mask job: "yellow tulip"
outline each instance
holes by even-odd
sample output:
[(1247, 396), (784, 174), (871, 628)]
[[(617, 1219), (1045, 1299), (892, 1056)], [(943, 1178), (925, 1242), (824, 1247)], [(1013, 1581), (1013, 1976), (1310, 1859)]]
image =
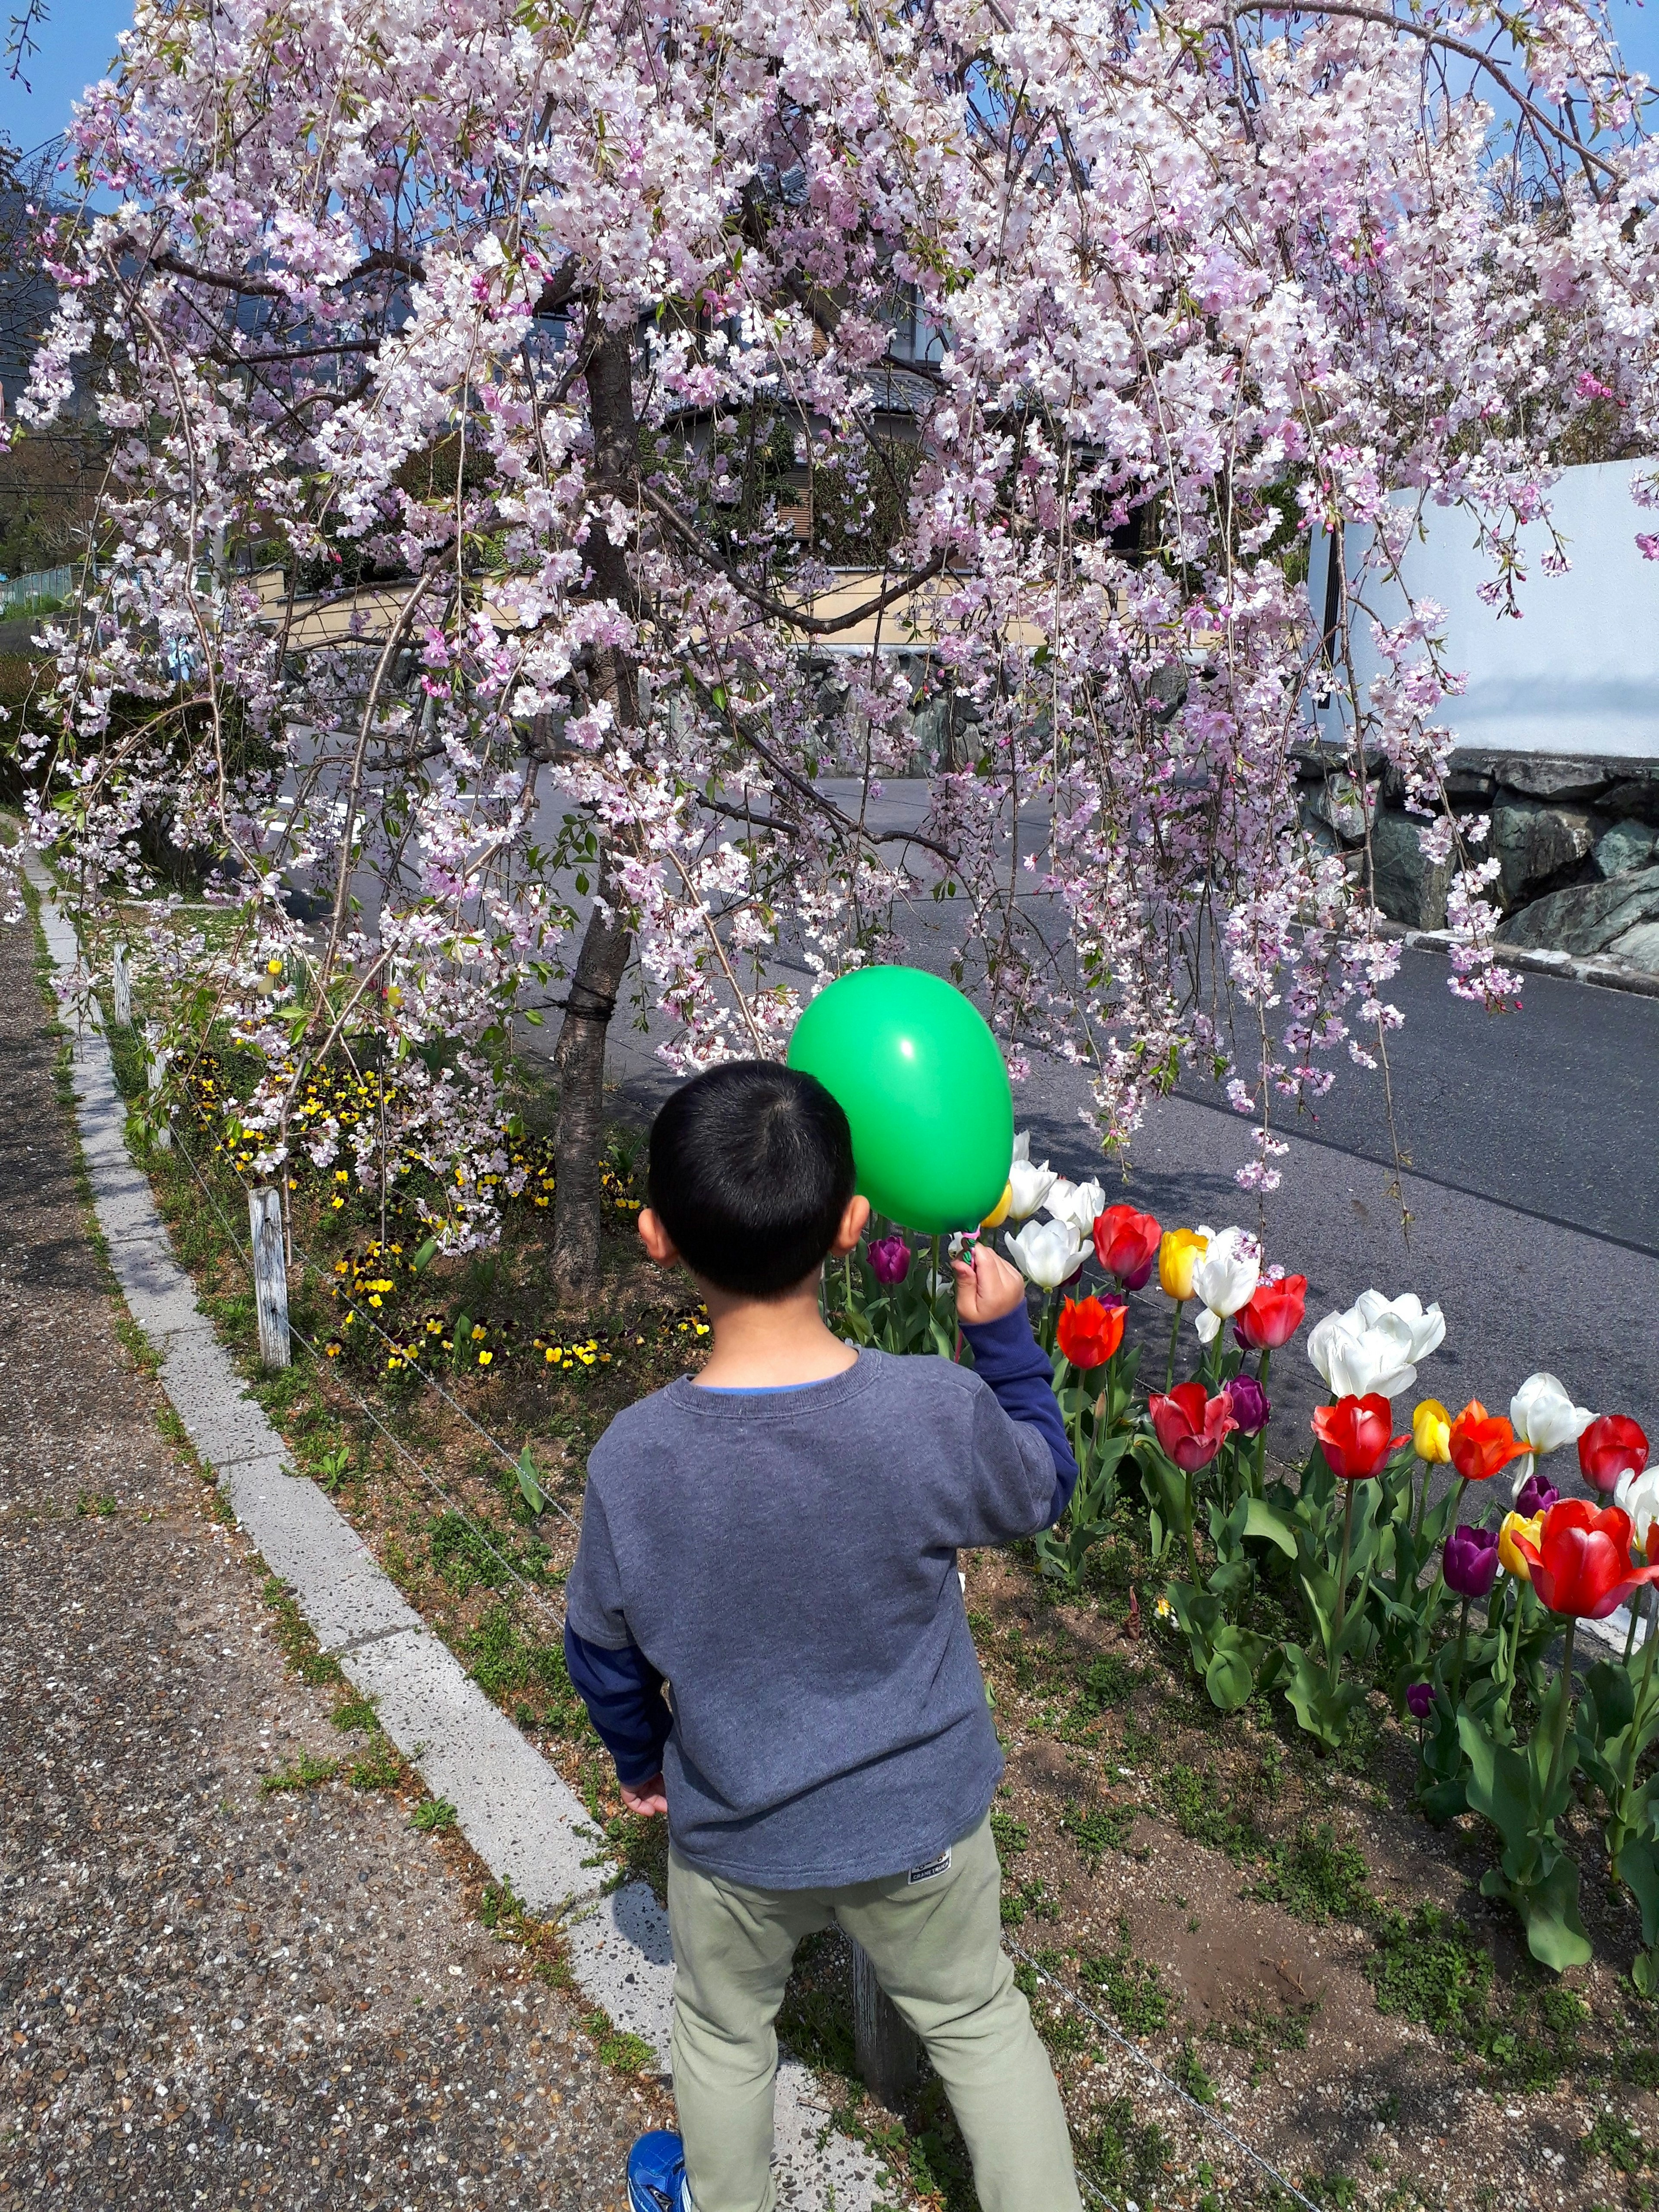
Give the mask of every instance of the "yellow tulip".
[(982, 1231), (991, 1231), (1000, 1226), (1007, 1217), (1012, 1202), (1012, 1188), (1011, 1182), (1005, 1184), (1004, 1191), (996, 1206), (980, 1224)]
[(1516, 1579), (1530, 1583), (1529, 1565), (1516, 1542), (1516, 1536), (1522, 1536), (1536, 1548), (1540, 1545), (1543, 1516), (1541, 1513), (1528, 1519), (1512, 1510), (1505, 1517), (1500, 1528), (1498, 1543), (1500, 1563), (1507, 1572)]
[(1419, 1402), (1413, 1415), (1413, 1442), (1418, 1459), (1431, 1464), (1446, 1464), (1450, 1461), (1449, 1443), (1451, 1419), (1446, 1407), (1432, 1399)]
[(1180, 1303), (1189, 1299), (1194, 1296), (1194, 1274), (1198, 1258), (1207, 1249), (1208, 1239), (1193, 1230), (1177, 1229), (1166, 1231), (1160, 1241), (1158, 1258), (1158, 1279), (1164, 1293)]

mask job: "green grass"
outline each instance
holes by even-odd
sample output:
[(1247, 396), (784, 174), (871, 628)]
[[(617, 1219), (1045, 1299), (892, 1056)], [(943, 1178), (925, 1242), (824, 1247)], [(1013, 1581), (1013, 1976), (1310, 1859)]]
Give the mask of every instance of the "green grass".
[(1073, 1839), (1091, 1875), (1097, 1872), (1108, 1850), (1130, 1854), (1130, 1839), (1140, 1809), (1135, 1802), (1100, 1805), (1085, 1811), (1074, 1802), (1068, 1802), (1062, 1809), (1061, 1830)]
[(1262, 1849), (1262, 1838), (1250, 1810), (1225, 1795), (1212, 1772), (1182, 1764), (1172, 1767), (1164, 1781), (1164, 1796), (1168, 1810), (1182, 1836), (1222, 1850), (1237, 1863), (1257, 1856)]
[(261, 1595), (274, 1616), (276, 1640), (289, 1669), (310, 1686), (330, 1686), (343, 1683), (344, 1677), (337, 1662), (320, 1650), (316, 1637), (288, 1585), (279, 1577), (268, 1576), (262, 1586)]
[(422, 1832), (433, 1833), (446, 1832), (456, 1828), (459, 1815), (456, 1807), (447, 1798), (440, 1797), (425, 1801), (416, 1808), (410, 1817), (410, 1826)]
[(1278, 1904), (1297, 1918), (1318, 1925), (1334, 1917), (1361, 1918), (1371, 1903), (1366, 1863), (1356, 1845), (1337, 1842), (1332, 1825), (1325, 1823), (1314, 1831), (1301, 1830), (1291, 1839), (1270, 1847), (1265, 1872), (1246, 1890), (1249, 1895)]
[(361, 1757), (349, 1765), (345, 1778), (352, 1788), (363, 1790), (376, 1790), (395, 1788), (404, 1779), (406, 1770), (401, 1755), (386, 1737), (377, 1735)]
[(1079, 2145), (1079, 2163), (1091, 2179), (1121, 2202), (1123, 2196), (1133, 2193), (1144, 2207), (1162, 2179), (1173, 2152), (1172, 2139), (1154, 2123), (1137, 2121), (1131, 2100), (1127, 2096), (1113, 2099), (1104, 2106), (1091, 2134)]
[(333, 1779), (340, 1771), (341, 1760), (316, 1757), (302, 1751), (297, 1759), (283, 1769), (261, 1778), (259, 1785), (262, 1793), (268, 1795), (301, 1791), (319, 1786)]

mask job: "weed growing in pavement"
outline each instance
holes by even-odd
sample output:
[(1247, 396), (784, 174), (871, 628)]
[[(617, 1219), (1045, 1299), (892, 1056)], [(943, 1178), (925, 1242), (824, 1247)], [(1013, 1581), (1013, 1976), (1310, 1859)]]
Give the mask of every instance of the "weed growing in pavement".
[(77, 1515), (82, 1517), (111, 1518), (118, 1510), (116, 1498), (110, 1493), (89, 1492), (83, 1488), (78, 1493), (76, 1508)]
[(599, 2062), (614, 2071), (627, 2075), (639, 2075), (655, 2065), (655, 2055), (652, 2046), (641, 2038), (617, 2029), (603, 2010), (593, 2010), (582, 2015), (582, 2025), (593, 2042)]
[(333, 1726), (343, 1731), (367, 1731), (377, 1728), (377, 1717), (373, 1700), (349, 1694), (335, 1706), (330, 1717)]
[(406, 1771), (404, 1762), (394, 1746), (384, 1735), (377, 1735), (362, 1755), (347, 1771), (346, 1778), (352, 1788), (363, 1790), (375, 1790), (396, 1788), (404, 1779)]
[(458, 1810), (452, 1802), (442, 1796), (424, 1801), (416, 1808), (410, 1817), (410, 1825), (416, 1830), (428, 1833), (441, 1833), (453, 1830), (458, 1824)]
[(1632, 2176), (1654, 2160), (1639, 2130), (1621, 2115), (1609, 2108), (1602, 2112), (1581, 2141), (1578, 2148), (1584, 2158), (1601, 2157), (1624, 2176)]
[(1102, 1995), (1121, 2026), (1131, 2034), (1145, 2037), (1161, 2031), (1169, 2020), (1172, 2005), (1158, 1966), (1134, 1955), (1131, 1949), (1129, 1924), (1126, 1915), (1118, 1919), (1118, 1945), (1114, 1951), (1079, 1954), (1079, 1977), (1088, 1987)]
[(1175, 2080), (1197, 2103), (1207, 2106), (1217, 2102), (1217, 2093), (1213, 2081), (1197, 2057), (1190, 2038), (1185, 2038), (1178, 2051), (1170, 2062), (1169, 2070)]
[(290, 1589), (279, 1577), (268, 1575), (262, 1586), (261, 1595), (275, 1618), (276, 1640), (290, 1670), (310, 1686), (328, 1686), (343, 1683), (345, 1678), (337, 1660), (321, 1651), (313, 1631), (306, 1620)]
[(307, 1790), (331, 1781), (338, 1774), (342, 1763), (339, 1759), (319, 1758), (302, 1751), (297, 1759), (286, 1767), (260, 1778), (259, 1789), (265, 1795)]

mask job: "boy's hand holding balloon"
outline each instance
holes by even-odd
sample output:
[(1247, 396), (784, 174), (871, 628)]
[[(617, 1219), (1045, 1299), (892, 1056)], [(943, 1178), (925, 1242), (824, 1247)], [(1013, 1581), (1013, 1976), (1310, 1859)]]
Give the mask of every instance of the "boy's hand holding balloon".
[(957, 1312), (961, 1322), (970, 1324), (988, 1323), (1000, 1319), (1020, 1308), (1025, 1297), (1025, 1281), (1019, 1271), (982, 1242), (975, 1245), (970, 1256), (952, 1261), (951, 1268), (956, 1278)]

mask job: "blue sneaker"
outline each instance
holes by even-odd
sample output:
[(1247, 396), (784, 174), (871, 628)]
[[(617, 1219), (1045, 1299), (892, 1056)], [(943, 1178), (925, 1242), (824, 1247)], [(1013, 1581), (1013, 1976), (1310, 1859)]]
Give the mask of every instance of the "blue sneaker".
[(653, 2130), (639, 2137), (629, 2153), (627, 2172), (630, 2212), (694, 2212), (686, 2180), (683, 2144), (680, 2136), (665, 2130)]

